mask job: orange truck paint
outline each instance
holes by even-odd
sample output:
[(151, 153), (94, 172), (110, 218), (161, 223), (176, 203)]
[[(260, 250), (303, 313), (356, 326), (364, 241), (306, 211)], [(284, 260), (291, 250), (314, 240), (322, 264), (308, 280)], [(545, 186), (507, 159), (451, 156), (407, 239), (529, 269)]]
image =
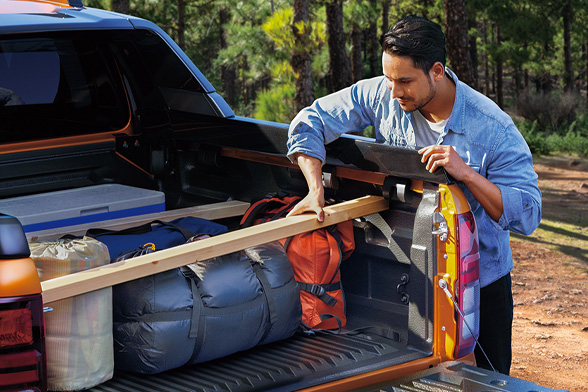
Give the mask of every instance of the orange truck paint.
[(0, 260), (0, 297), (15, 297), (29, 295), (38, 294), (42, 291), (39, 277), (34, 262), (29, 258)]

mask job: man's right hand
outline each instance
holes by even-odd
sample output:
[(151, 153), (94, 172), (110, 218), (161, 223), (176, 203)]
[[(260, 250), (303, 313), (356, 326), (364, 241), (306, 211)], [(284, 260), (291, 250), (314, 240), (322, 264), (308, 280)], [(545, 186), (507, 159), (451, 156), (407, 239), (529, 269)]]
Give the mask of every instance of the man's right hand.
[(301, 200), (287, 215), (288, 216), (298, 215), (307, 212), (312, 212), (316, 213), (318, 222), (324, 222), (324, 213), (323, 209), (324, 205), (324, 197), (310, 193), (306, 197)]
[(304, 154), (299, 153), (295, 155), (295, 160), (303, 173), (309, 189), (309, 193), (291, 210), (287, 216), (299, 215), (305, 212), (312, 212), (316, 213), (318, 222), (324, 222), (324, 213), (323, 208), (325, 204), (324, 195), (324, 189), (322, 181), (322, 164), (320, 160), (316, 158), (308, 156)]

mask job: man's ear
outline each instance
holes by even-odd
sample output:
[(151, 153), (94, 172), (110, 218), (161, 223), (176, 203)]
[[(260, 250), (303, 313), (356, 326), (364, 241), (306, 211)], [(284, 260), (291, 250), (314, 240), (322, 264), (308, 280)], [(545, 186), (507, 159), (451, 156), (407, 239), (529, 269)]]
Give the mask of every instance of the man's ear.
[(431, 68), (430, 73), (431, 76), (435, 82), (440, 82), (443, 78), (445, 74), (445, 68), (441, 62), (435, 62)]

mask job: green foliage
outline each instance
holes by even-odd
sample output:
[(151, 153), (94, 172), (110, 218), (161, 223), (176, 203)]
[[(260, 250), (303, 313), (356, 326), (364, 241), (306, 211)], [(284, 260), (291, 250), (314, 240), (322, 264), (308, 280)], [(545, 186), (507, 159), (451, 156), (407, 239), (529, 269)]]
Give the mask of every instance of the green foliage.
[[(310, 22), (292, 26), (292, 0), (253, 1), (237, 0), (185, 0), (185, 52), (223, 96), (223, 70), (230, 68), (236, 71), (234, 82), (238, 89), (233, 110), (240, 115), (252, 115), (258, 113), (265, 118), (291, 118), (284, 102), (293, 98), (294, 78), (289, 63), (292, 53), (298, 50), (310, 52), (315, 97), (325, 96), (329, 63), (327, 44), (324, 0), (310, 2)], [(523, 128), (538, 150), (560, 148), (571, 149), (570, 145), (582, 146), (581, 138), (588, 137), (582, 130), (587, 130), (585, 117), (574, 118), (582, 100), (577, 96), (568, 101), (561, 93), (564, 75), (562, 6), (566, 2), (547, 0), (467, 0), (467, 11), (469, 34), (477, 37), (478, 73), (482, 74), (483, 56), (488, 55), (491, 75), (498, 59), (504, 64), (504, 85), (507, 90), (513, 75), (528, 74), (529, 88), (535, 84), (545, 90), (543, 103), (526, 102), (533, 114), (526, 114)], [(367, 38), (367, 30), (374, 20), (381, 34), (383, 4), (390, 4), (388, 25), (409, 14), (422, 15), (444, 26), (443, 0), (348, 0), (344, 3), (344, 28), (347, 33), (353, 26), (364, 30)], [(586, 90), (586, 53), (583, 47), (588, 41), (588, 0), (569, 0), (572, 8), (572, 59), (577, 84)], [(130, 0), (130, 14), (154, 21), (174, 39), (178, 39), (177, 1), (143, 0)], [(112, 0), (83, 0), (86, 6), (112, 10)], [(516, 102), (518, 110), (523, 94), (512, 89), (504, 98), (504, 103)], [(298, 31), (306, 40), (301, 48), (294, 45), (294, 31)], [(369, 68), (369, 57), (367, 51), (364, 55), (364, 67)], [(268, 98), (279, 100), (272, 110)], [(500, 30), (501, 42), (496, 42), (497, 26)], [(483, 19), (486, 23), (485, 37), (481, 28)], [(266, 106), (256, 111), (257, 102)], [(223, 36), (226, 44), (221, 46)]]
[(517, 113), (524, 118), (532, 122), (536, 122), (538, 127), (546, 134), (557, 134), (562, 135), (568, 133), (568, 128), (576, 119), (576, 112), (578, 111), (580, 99), (576, 93), (568, 93), (552, 92), (550, 93), (526, 91), (518, 97), (516, 105)]
[(255, 103), (256, 109), (253, 117), (263, 120), (289, 123), (296, 114), (294, 102), (295, 86), (291, 83), (278, 85), (268, 90), (265, 90), (258, 94)]
[(409, 15), (417, 15), (425, 17), (433, 21), (443, 25), (443, 0), (416, 1), (412, 0), (398, 0), (393, 2), (393, 4), (390, 8), (390, 26), (403, 17)]
[(538, 155), (548, 155), (554, 148), (553, 146), (549, 145), (546, 134), (540, 131), (536, 121), (531, 121), (525, 120), (517, 124), (517, 126), (520, 132), (525, 139), (532, 153)]
[(94, 8), (111, 10), (112, 9), (110, 0), (83, 0), (83, 2), (84, 6)]
[(533, 121), (525, 120), (518, 122), (517, 127), (527, 142), (532, 153), (539, 155), (548, 155), (552, 153), (567, 153), (579, 156), (588, 157), (588, 114), (586, 112), (578, 116), (577, 120), (568, 126), (561, 126), (556, 133), (550, 133), (542, 130), (537, 121)]
[(377, 2), (365, 0), (351, 0), (344, 3), (344, 22), (349, 31), (350, 27), (354, 25), (364, 29), (369, 27), (371, 22), (378, 19), (378, 11), (376, 3)]
[[(276, 49), (282, 53), (285, 57), (289, 58), (289, 54), (295, 51), (311, 53), (311, 55), (319, 51), (321, 47), (325, 44), (326, 39), (325, 24), (317, 21), (306, 23), (300, 20), (293, 26), (293, 8), (287, 7), (273, 13), (261, 27), (266, 34), (272, 39)], [(294, 30), (299, 35), (305, 38), (301, 47), (295, 44), (295, 35)]]

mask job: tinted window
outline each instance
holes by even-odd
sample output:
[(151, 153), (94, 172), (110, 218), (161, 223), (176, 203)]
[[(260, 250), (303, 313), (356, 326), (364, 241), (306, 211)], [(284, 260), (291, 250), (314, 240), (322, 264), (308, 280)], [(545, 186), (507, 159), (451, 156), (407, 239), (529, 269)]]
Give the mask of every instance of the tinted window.
[(129, 120), (128, 106), (122, 82), (108, 48), (104, 43), (93, 38), (92, 34), (75, 32), (75, 34), (53, 34), (49, 36), (29, 36), (25, 38), (0, 39), (0, 142), (10, 142), (89, 133), (113, 131), (123, 128)]

